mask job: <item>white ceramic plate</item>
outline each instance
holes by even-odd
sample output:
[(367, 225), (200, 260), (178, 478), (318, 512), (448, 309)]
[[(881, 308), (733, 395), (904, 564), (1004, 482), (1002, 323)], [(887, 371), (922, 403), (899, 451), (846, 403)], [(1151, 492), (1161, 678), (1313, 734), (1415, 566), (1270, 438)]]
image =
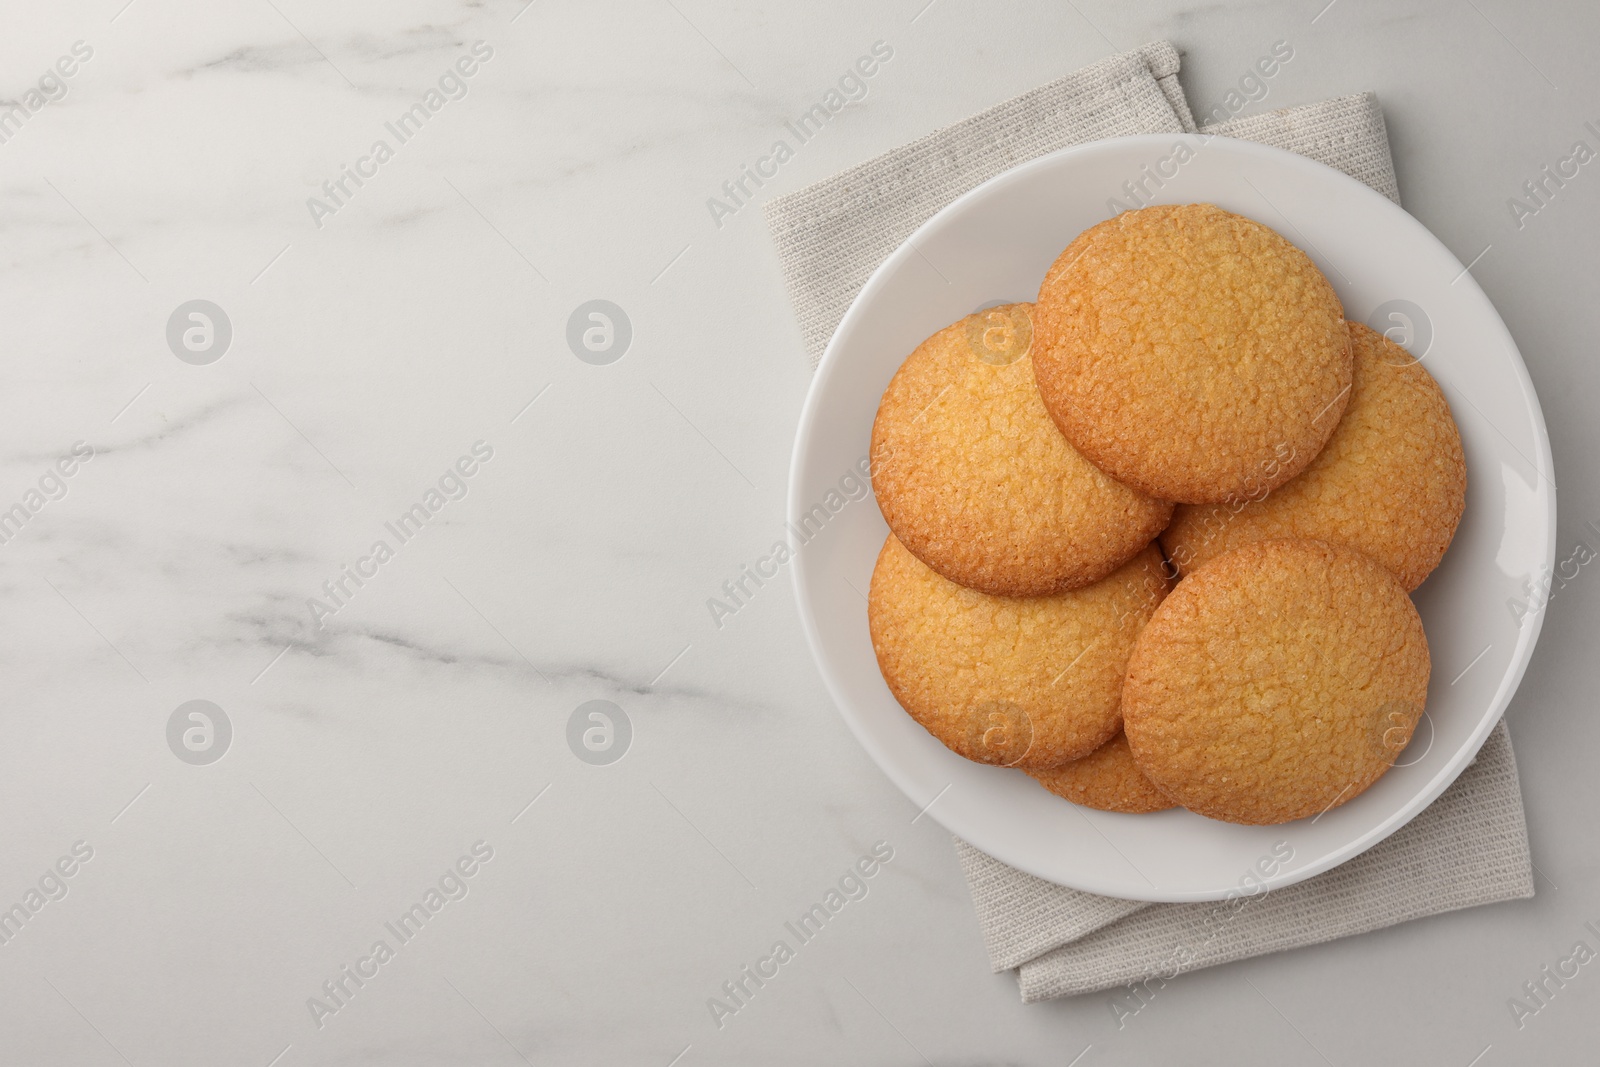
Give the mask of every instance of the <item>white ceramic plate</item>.
[[(1554, 563), (1555, 495), (1548, 439), (1536, 395), (1515, 345), (1492, 305), (1460, 262), (1416, 220), (1370, 188), (1339, 172), (1285, 151), (1226, 138), (1158, 135), (1110, 140), (1059, 152), (1019, 166), (967, 194), (928, 221), (876, 271), (846, 315), (825, 353), (804, 408), (794, 453), (788, 507), (794, 527), (819, 504), (830, 518), (818, 533), (814, 517), (792, 567), (802, 619), (825, 682), (855, 735), (915, 806), (965, 840), (1012, 866), (1059, 884), (1110, 896), (1157, 901), (1215, 900), (1242, 886), (1291, 884), (1348, 860), (1392, 834), (1443, 792), (1475, 755), (1523, 677), (1543, 618), (1535, 590)], [(1271, 226), (1310, 255), (1335, 286), (1350, 318), (1364, 320), (1406, 344), (1444, 388), (1463, 437), (1468, 469), (1467, 510), (1449, 554), (1415, 596), (1431, 645), (1433, 669), (1427, 716), (1395, 767), (1363, 795), (1318, 817), (1274, 827), (1237, 827), (1180, 810), (1133, 816), (1084, 809), (1050, 795), (1019, 771), (972, 764), (944, 748), (902, 711), (881, 679), (869, 640), (863, 595), (887, 528), (871, 500), (852, 501), (846, 476), (863, 466), (879, 396), (904, 357), (929, 334), (989, 303), (1033, 300), (1047, 267), (1075, 235), (1132, 202), (1125, 183), (1143, 184), (1144, 203), (1210, 202)], [(1287, 849), (1293, 858), (1262, 879), (1257, 862)]]

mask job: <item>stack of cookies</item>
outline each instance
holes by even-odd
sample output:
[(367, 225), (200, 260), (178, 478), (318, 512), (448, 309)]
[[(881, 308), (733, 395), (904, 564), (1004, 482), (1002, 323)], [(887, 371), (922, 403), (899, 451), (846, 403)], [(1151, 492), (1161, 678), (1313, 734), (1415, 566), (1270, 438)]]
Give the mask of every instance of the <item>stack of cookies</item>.
[(891, 532), (876, 563), (869, 600), (870, 633), (885, 682), (906, 711), (944, 745), (970, 760), (1019, 769), (1065, 800), (1104, 810), (1139, 814), (1179, 806), (1225, 821), (1267, 825), (1317, 815), (1362, 793), (1394, 763), (1423, 713), (1430, 669), (1427, 641), (1409, 595), (1440, 562), (1464, 509), (1465, 467), (1459, 435), (1439, 386), (1401, 346), (1346, 317), (1333, 288), (1306, 255), (1267, 226), (1202, 203), (1127, 211), (1078, 235), (1048, 271), (1036, 301), (985, 309), (937, 332), (909, 355), (884, 393), (872, 432), (872, 487)]

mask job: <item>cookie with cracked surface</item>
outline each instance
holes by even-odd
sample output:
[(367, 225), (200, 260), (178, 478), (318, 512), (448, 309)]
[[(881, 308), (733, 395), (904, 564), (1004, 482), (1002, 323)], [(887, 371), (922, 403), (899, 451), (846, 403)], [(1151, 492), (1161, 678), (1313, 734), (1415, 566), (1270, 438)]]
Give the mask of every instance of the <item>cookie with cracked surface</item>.
[(1137, 640), (1123, 687), (1124, 728), (1138, 766), (1164, 794), (1204, 816), (1242, 824), (1276, 824), (1315, 815), (1359, 796), (1395, 762), (1423, 712), (1430, 671), (1429, 651), (1422, 624), (1404, 588), (1386, 568), (1357, 551), (1315, 540), (1259, 541), (1218, 557), (1183, 579), (1157, 609)]
[(896, 700), (928, 732), (959, 755), (977, 762), (1044, 771), (1091, 754), (1116, 734), (1121, 722), (1120, 701), (1124, 671), (1137, 634), (1168, 590), (1168, 571), (1158, 548), (1151, 544), (1106, 579), (1086, 587), (1041, 597), (1013, 598), (991, 596), (953, 583), (919, 561), (891, 533), (880, 553), (871, 582), (868, 610), (869, 631), (881, 672)]
[(1183, 503), (1217, 503), (1260, 494), (1286, 482), (1312, 462), (1338, 424), (1351, 383), (1351, 351), (1341, 303), (1325, 277), (1304, 253), (1272, 229), (1207, 203), (1128, 210), (1083, 232), (1057, 259), (1041, 286), (1034, 314), (1033, 366), (1045, 408), (1077, 450), (1112, 477), (1155, 497)]
[(1124, 733), (1119, 731), (1112, 739), (1089, 755), (1053, 770), (1027, 772), (1041, 785), (1053, 794), (1083, 806), (1105, 811), (1136, 814), (1148, 813), (1173, 808), (1175, 802), (1159, 791), (1138, 766)]
[(1085, 586), (1104, 578), (1149, 544), (1171, 518), (1172, 505), (1116, 482), (1075, 451), (1052, 422), (1038, 394), (1030, 364), (1033, 331), (1030, 304), (1013, 304), (981, 311), (935, 333), (910, 354), (885, 390), (873, 427), (871, 450), (873, 491), (887, 523), (907, 549), (948, 580), (994, 595), (1037, 596)]
[(1351, 397), (1335, 432), (1317, 458), (1302, 473), (1267, 495), (1227, 504), (1180, 506), (1160, 540), (1180, 574), (1190, 572), (1218, 555), (1251, 542), (1271, 538), (1313, 538), (1357, 548), (1386, 566), (1408, 590), (1415, 590), (1439, 564), (1452, 539), (1465, 505), (1466, 471), (1461, 439), (1443, 392), (1427, 371), (1400, 346), (1362, 323), (1349, 323), (1355, 355)]

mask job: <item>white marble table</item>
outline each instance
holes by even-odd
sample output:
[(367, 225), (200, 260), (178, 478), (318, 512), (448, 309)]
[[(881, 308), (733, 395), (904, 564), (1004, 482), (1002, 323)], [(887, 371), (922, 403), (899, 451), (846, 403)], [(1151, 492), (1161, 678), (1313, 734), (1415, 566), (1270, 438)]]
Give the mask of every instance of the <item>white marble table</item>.
[[(991, 975), (948, 836), (879, 774), (831, 708), (803, 645), (790, 590), (780, 579), (716, 619), (706, 603), (781, 537), (789, 447), (809, 375), (757, 204), (1110, 53), (1165, 36), (1187, 51), (1184, 82), (1197, 111), (1210, 111), (1277, 39), (1296, 51), (1254, 110), (1371, 88), (1384, 100), (1406, 205), (1473, 268), (1519, 341), (1546, 408), (1562, 489), (1561, 556), (1600, 514), (1595, 483), (1600, 165), (1587, 165), (1520, 220), (1507, 202), (1600, 127), (1593, 5), (1434, 0), (1142, 5), (960, 2), (736, 4), (697, 0), (310, 3), (93, 0), (5, 6), (0, 88), (21, 110), (0, 114), (0, 301), (6, 387), (0, 449), (0, 664), (0, 906), (24, 904), (0, 945), (0, 1062), (7, 1064), (736, 1064), (1549, 1063), (1593, 1057), (1600, 968), (1585, 967), (1519, 1029), (1506, 1004), (1600, 921), (1594, 670), (1600, 579), (1586, 570), (1553, 598), (1536, 659), (1511, 710), (1539, 878), (1539, 897), (1183, 977), (1120, 1031), (1104, 996), (1023, 1008), (1011, 977)], [(855, 102), (726, 213), (706, 206), (877, 41), (893, 49)], [(868, 889), (725, 1018), (706, 1006), (879, 841)], [(606, 323), (573, 313), (595, 299), (618, 307)], [(626, 714), (590, 720), (595, 700)]]

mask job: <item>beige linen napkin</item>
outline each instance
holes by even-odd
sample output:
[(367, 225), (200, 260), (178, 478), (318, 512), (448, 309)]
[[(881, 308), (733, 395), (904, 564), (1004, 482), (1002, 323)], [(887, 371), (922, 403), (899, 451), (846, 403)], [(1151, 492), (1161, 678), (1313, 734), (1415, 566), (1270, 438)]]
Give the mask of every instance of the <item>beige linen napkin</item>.
[(1437, 801), (1391, 837), (1338, 868), (1286, 888), (1243, 895), (1222, 903), (1154, 904), (1101, 897), (1057, 886), (1011, 868), (958, 839), (957, 850), (975, 902), (994, 971), (1015, 968), (1025, 1002), (1126, 986), (1124, 1011), (1137, 1011), (1147, 991), (1187, 971), (1375, 930), (1415, 918), (1503, 900), (1532, 897), (1534, 890), (1523, 809), (1514, 756), (1504, 721), (1496, 726), (1475, 761)]
[[(1218, 904), (1153, 904), (1102, 897), (1055, 885), (1009, 867), (959, 840), (956, 844), (995, 971), (1016, 969), (1025, 1002), (1125, 986), (1113, 1009), (1132, 1015), (1158, 986), (1189, 970), (1366, 932), (1418, 917), (1533, 894), (1532, 869), (1514, 756), (1504, 722), (1496, 726), (1477, 759), (1431, 807), (1387, 840), (1339, 868), (1290, 887)], [(1115, 136), (1197, 130), (1177, 80), (1179, 53), (1164, 41), (1107, 59), (768, 204), (765, 211), (813, 368), (845, 311), (873, 270), (927, 218), (971, 188), (1021, 162), (1067, 146)], [(1351, 175), (1400, 202), (1382, 112), (1370, 92), (1209, 125), (1198, 131), (1258, 141), (1303, 154)]]

